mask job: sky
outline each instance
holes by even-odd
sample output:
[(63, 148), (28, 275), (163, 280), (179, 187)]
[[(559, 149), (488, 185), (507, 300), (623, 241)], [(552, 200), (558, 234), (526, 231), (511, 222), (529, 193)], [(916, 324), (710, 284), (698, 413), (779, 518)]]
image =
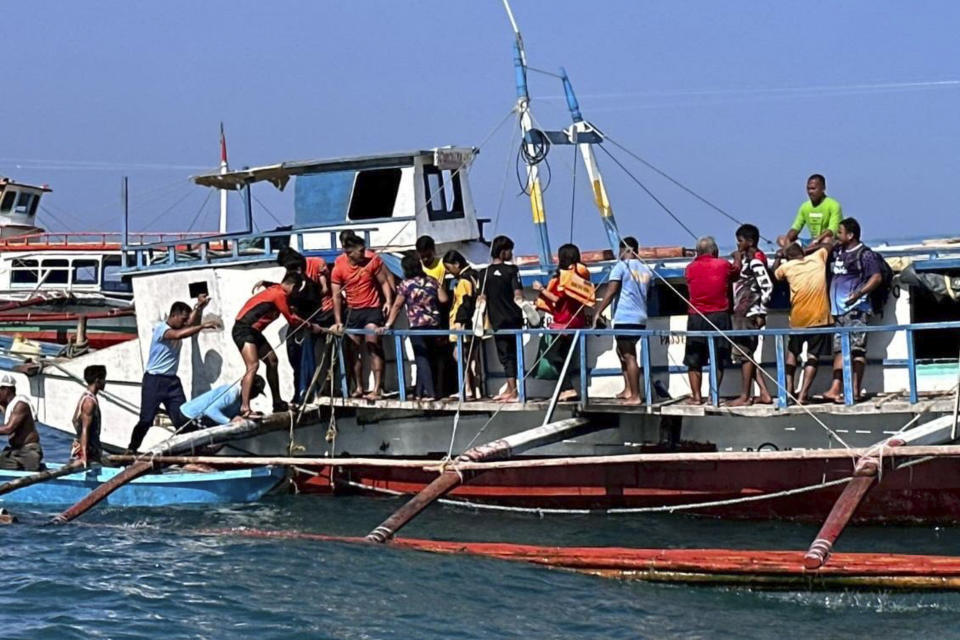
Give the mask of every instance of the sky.
[[(514, 169), (516, 120), (494, 129), (513, 108), (512, 32), (500, 0), (353, 0), (341, 2), (273, 1), (62, 2), (5, 0), (0, 54), (0, 175), (53, 187), (43, 203), (39, 221), (50, 230), (120, 230), (120, 177), (130, 176), (131, 230), (216, 229), (216, 197), (189, 182), (189, 176), (217, 166), (219, 123), (224, 122), (233, 167), (451, 145), (483, 146), (470, 174), (479, 216), (498, 219), (496, 231), (513, 234), (522, 252), (536, 251), (528, 200), (520, 192)], [(866, 239), (959, 235), (957, 177), (960, 172), (960, 58), (955, 54), (960, 2), (782, 2), (641, 0), (584, 2), (512, 0), (531, 66), (551, 72), (567, 68), (585, 116), (607, 135), (606, 149), (691, 230), (682, 228), (602, 151), (597, 152), (620, 228), (646, 245), (693, 245), (693, 235), (712, 234), (729, 247), (736, 224), (627, 155), (614, 141), (653, 164), (741, 222), (754, 222), (769, 239), (786, 230), (805, 195), (805, 178), (815, 172), (826, 174), (829, 192), (861, 223)], [(553, 147), (547, 159), (553, 176), (545, 198), (553, 249), (573, 236), (583, 249), (605, 246), (582, 166), (576, 167), (571, 147)], [(531, 72), (531, 109), (543, 128), (559, 129), (570, 125), (557, 78)], [(282, 194), (267, 185), (256, 188), (255, 218), (262, 229), (292, 221), (292, 189)], [(236, 224), (240, 225), (240, 200), (233, 201)]]

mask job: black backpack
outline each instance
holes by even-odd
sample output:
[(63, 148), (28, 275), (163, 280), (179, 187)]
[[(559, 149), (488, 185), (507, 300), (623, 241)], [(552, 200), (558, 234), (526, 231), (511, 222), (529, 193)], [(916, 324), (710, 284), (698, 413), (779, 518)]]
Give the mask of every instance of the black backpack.
[(895, 298), (899, 296), (899, 289), (893, 286), (894, 273), (891, 267), (880, 253), (869, 248), (862, 244), (857, 256), (858, 264), (861, 274), (863, 273), (863, 261), (862, 257), (865, 251), (871, 251), (876, 257), (880, 266), (881, 284), (868, 294), (870, 300), (872, 311), (875, 315), (882, 317), (887, 302), (892, 292)]

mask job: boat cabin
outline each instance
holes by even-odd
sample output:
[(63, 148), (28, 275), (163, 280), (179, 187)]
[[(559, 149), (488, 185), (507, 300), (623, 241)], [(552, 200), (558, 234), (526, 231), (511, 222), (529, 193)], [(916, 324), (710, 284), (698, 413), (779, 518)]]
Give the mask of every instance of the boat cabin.
[(0, 177), (0, 238), (22, 235), (42, 231), (35, 225), (37, 212), (42, 195), (52, 191), (47, 185), (40, 186), (18, 183), (4, 177)]

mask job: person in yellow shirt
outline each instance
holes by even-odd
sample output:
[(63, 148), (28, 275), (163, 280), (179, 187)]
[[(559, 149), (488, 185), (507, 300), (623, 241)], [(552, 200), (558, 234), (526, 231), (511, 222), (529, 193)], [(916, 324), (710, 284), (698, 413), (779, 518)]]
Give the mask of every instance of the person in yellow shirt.
[[(469, 264), (462, 254), (453, 249), (444, 254), (442, 262), (446, 272), (456, 279), (449, 315), (449, 328), (459, 330), (473, 330), (473, 321), (476, 310), (476, 300), (480, 285), (479, 275)], [(479, 358), (479, 352), (482, 347), (479, 339), (474, 344), (474, 337), (470, 336), (463, 339), (463, 349), (465, 381), (465, 396), (466, 400), (483, 398), (482, 391)], [(451, 335), (451, 342), (456, 342), (456, 337)]]
[[(779, 280), (786, 280), (789, 286), (791, 307), (789, 322), (790, 328), (814, 328), (832, 325), (826, 275), (827, 249), (821, 248), (806, 256), (802, 247), (794, 242), (778, 252), (774, 267), (774, 275)], [(808, 402), (810, 388), (815, 377), (820, 356), (829, 353), (832, 334), (823, 333), (812, 335), (790, 335), (786, 359), (787, 386), (792, 394), (795, 389), (795, 373), (805, 342), (807, 354), (803, 370), (803, 382), (797, 398), (800, 405)]]
[(423, 235), (418, 238), (415, 245), (417, 253), (419, 254), (422, 266), (426, 275), (433, 278), (443, 287), (446, 272), (444, 263), (436, 254), (436, 248), (434, 239), (428, 235)]

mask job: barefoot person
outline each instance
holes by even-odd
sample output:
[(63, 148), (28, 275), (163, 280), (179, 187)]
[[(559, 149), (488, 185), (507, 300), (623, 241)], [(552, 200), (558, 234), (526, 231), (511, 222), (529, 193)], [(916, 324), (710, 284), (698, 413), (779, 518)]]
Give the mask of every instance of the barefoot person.
[[(718, 248), (713, 237), (707, 236), (698, 239), (696, 250), (697, 256), (686, 268), (685, 275), (689, 290), (690, 305), (687, 326), (688, 331), (726, 331), (731, 329), (729, 295), (730, 285), (738, 277), (741, 266), (738, 262), (731, 263), (718, 257)], [(687, 365), (691, 396), (686, 402), (692, 404), (702, 404), (702, 368), (709, 360), (708, 338), (704, 337), (687, 336), (683, 363)], [(718, 378), (715, 385), (719, 388), (723, 375), (723, 366), (729, 358), (730, 345), (724, 337), (718, 335), (715, 339), (716, 366)]]
[(133, 429), (126, 453), (132, 453), (138, 450), (146, 434), (152, 425), (161, 403), (177, 429), (185, 422), (180, 412), (180, 407), (186, 400), (182, 384), (177, 374), (179, 366), (182, 340), (195, 335), (205, 329), (219, 328), (218, 322), (201, 323), (202, 311), (209, 301), (207, 294), (199, 294), (194, 308), (183, 302), (174, 302), (166, 320), (155, 325), (151, 337), (148, 359), (142, 381), (139, 419)]
[[(480, 283), (479, 276), (462, 254), (455, 250), (450, 250), (443, 256), (444, 270), (457, 280), (452, 293), (452, 302), (449, 313), (449, 328), (457, 330), (472, 330)], [(475, 336), (463, 337), (463, 358), (467, 361), (462, 365), (464, 369), (465, 398), (482, 398), (482, 379), (479, 360), (481, 346), (479, 341), (475, 342)], [(457, 338), (451, 335), (450, 341), (456, 344)]]
[(0, 375), (0, 408), (4, 412), (5, 423), (0, 429), (0, 435), (9, 436), (9, 442), (0, 453), (0, 469), (32, 471), (41, 471), (43, 454), (36, 425), (34, 411), (29, 399), (24, 395), (17, 395), (15, 379), (9, 374)]
[[(590, 272), (582, 262), (579, 250), (574, 244), (564, 244), (558, 250), (558, 269), (545, 288), (538, 282), (533, 283), (533, 287), (550, 310), (552, 319), (547, 328), (563, 330), (580, 329), (587, 327), (586, 307), (593, 306), (595, 294), (590, 283)], [(554, 341), (544, 356), (557, 372), (561, 372), (570, 350), (575, 347), (573, 334), (554, 334)], [(578, 394), (572, 385), (570, 368), (559, 381), (560, 389), (558, 401), (570, 401), (576, 399)]]
[[(790, 289), (790, 308), (789, 322), (790, 328), (816, 328), (832, 325), (829, 299), (827, 291), (826, 267), (828, 252), (824, 247), (806, 256), (799, 244), (793, 242), (780, 252), (774, 266), (774, 275), (779, 280), (786, 280)], [(787, 387), (791, 394), (795, 393), (796, 371), (805, 343), (806, 347), (806, 358), (803, 368), (803, 382), (796, 400), (801, 404), (808, 402), (810, 389), (816, 374), (820, 356), (829, 353), (830, 334), (822, 333), (810, 335), (790, 335), (786, 359)]]
[(274, 412), (286, 411), (290, 406), (281, 399), (277, 369), (278, 363), (277, 357), (262, 332), (282, 314), (289, 324), (288, 340), (298, 331), (309, 331), (320, 334), (323, 330), (319, 325), (307, 322), (290, 310), (288, 298), (293, 291), (298, 289), (302, 283), (300, 274), (287, 272), (280, 285), (273, 285), (249, 299), (238, 314), (232, 332), (232, 337), (240, 352), (246, 366), (246, 370), (241, 383), (241, 399), (240, 416), (247, 418), (258, 418), (262, 415), (250, 410), (250, 401), (253, 396), (254, 381), (262, 358), (267, 367), (266, 378), (271, 391)]
[[(759, 230), (753, 224), (743, 224), (736, 232), (738, 261), (741, 265), (737, 279), (733, 282), (733, 326), (734, 330), (761, 329), (766, 325), (767, 304), (773, 291), (773, 283), (768, 271), (766, 255), (758, 248)], [(734, 336), (732, 354), (734, 363), (741, 363), (742, 377), (742, 389), (739, 397), (729, 402), (727, 406), (744, 406), (754, 403), (753, 384), (757, 383), (760, 404), (771, 404), (772, 400), (762, 371), (756, 366), (754, 358), (759, 344), (759, 335)]]
[[(384, 327), (378, 329), (378, 335), (393, 327), (401, 308), (405, 305), (408, 324), (411, 330), (427, 330), (440, 328), (440, 306), (448, 301), (447, 293), (437, 280), (425, 274), (419, 257), (416, 252), (407, 252), (403, 257), (401, 262), (404, 278), (398, 286), (397, 293)], [(434, 379), (436, 357), (445, 355), (447, 348), (447, 341), (444, 336), (423, 336), (413, 333), (410, 338), (415, 358), (417, 378), (414, 394), (418, 399), (430, 401), (437, 399), (436, 385), (438, 381)]]
[[(384, 319), (393, 303), (393, 293), (386, 275), (387, 270), (379, 256), (366, 253), (364, 241), (355, 235), (342, 238), (344, 253), (337, 257), (331, 275), (334, 321), (333, 330), (338, 333), (344, 329), (365, 329), (372, 332), (384, 325)], [(376, 400), (381, 396), (385, 362), (380, 337), (373, 332), (365, 335), (349, 334), (347, 360), (351, 365), (354, 390), (351, 395), (356, 398), (363, 397)], [(374, 380), (373, 390), (365, 392), (363, 380), (364, 352), (368, 353)], [(344, 301), (348, 308), (344, 314)]]
[[(521, 284), (517, 266), (508, 263), (513, 259), (514, 242), (508, 237), (502, 235), (494, 238), (491, 247), (491, 263), (480, 277), (482, 290), (479, 304), (485, 304), (491, 325), (494, 330), (513, 329), (521, 329), (523, 325), (523, 316), (519, 303), (523, 301)], [(499, 361), (503, 367), (506, 379), (506, 389), (494, 398), (495, 401), (506, 402), (518, 401), (516, 336), (512, 334), (495, 336), (494, 340)]]
[[(839, 327), (861, 327), (868, 325), (873, 311), (869, 294), (883, 284), (880, 262), (881, 257), (860, 242), (861, 227), (855, 218), (847, 218), (840, 223), (837, 244), (833, 247), (827, 263), (830, 280), (830, 303), (835, 325)], [(854, 332), (849, 335), (851, 340), (853, 396), (856, 401), (860, 399), (866, 364), (867, 332)], [(838, 403), (843, 403), (842, 346), (840, 334), (833, 334), (833, 384), (824, 397)]]
[(77, 436), (71, 447), (71, 459), (80, 460), (85, 468), (92, 463), (101, 463), (102, 451), (100, 438), (101, 430), (101, 415), (98, 395), (105, 387), (107, 374), (106, 367), (102, 365), (90, 365), (84, 369), (83, 377), (87, 386), (81, 396), (75, 411), (72, 422)]
[[(635, 237), (624, 237), (619, 244), (619, 260), (611, 271), (605, 290), (604, 296), (594, 314), (593, 327), (597, 326), (601, 313), (616, 299), (616, 304), (613, 316), (613, 329), (641, 330), (646, 328), (647, 314), (647, 297), (652, 276), (651, 270), (637, 259), (639, 246)], [(640, 375), (636, 347), (639, 336), (616, 335), (616, 350), (619, 357), (624, 378), (624, 390), (616, 396), (626, 404), (639, 404), (641, 400), (639, 379)]]

